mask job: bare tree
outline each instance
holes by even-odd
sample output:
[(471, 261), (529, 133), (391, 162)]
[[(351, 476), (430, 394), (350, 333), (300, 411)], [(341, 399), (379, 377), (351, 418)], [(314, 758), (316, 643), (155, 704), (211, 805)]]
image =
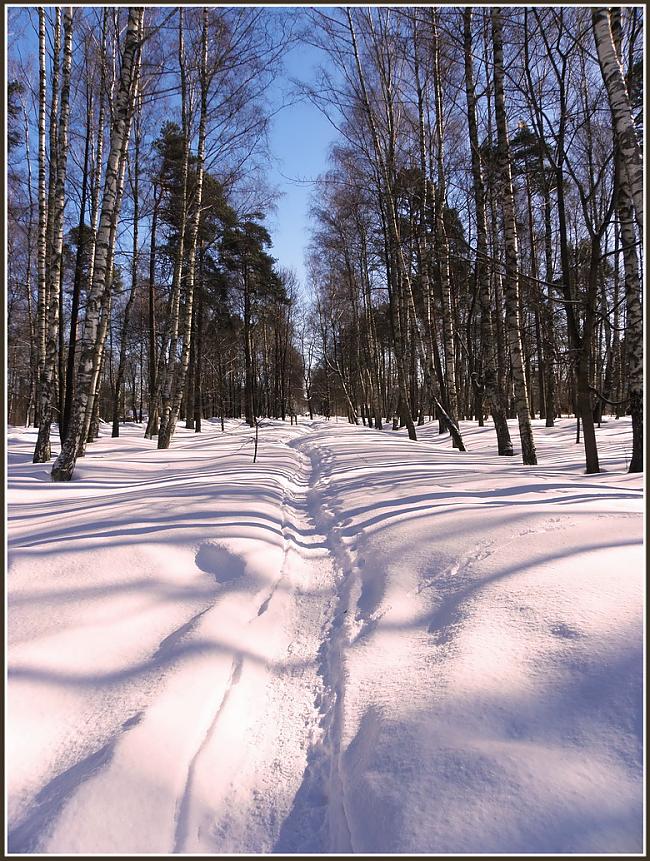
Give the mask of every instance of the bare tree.
[(52, 468), (52, 479), (58, 481), (66, 481), (71, 479), (81, 445), (87, 408), (93, 393), (93, 368), (96, 351), (101, 301), (112, 274), (107, 268), (113, 255), (115, 229), (119, 215), (117, 208), (119, 175), (123, 170), (125, 155), (125, 141), (128, 137), (135, 102), (136, 88), (140, 63), (140, 50), (142, 34), (143, 8), (130, 8), (123, 51), (119, 85), (113, 107), (110, 142), (99, 225), (95, 247), (95, 259), (92, 284), (88, 293), (76, 392), (69, 433)]
[(530, 417), (528, 397), (521, 352), (521, 329), (519, 311), (519, 265), (518, 244), (511, 170), (511, 164), (505, 106), (502, 22), (500, 9), (492, 8), (492, 30), (494, 59), (495, 109), (498, 139), (498, 153), (501, 201), (504, 226), (505, 256), (505, 282), (506, 322), (515, 396), (515, 407), (518, 419), (523, 463), (527, 465), (535, 465), (537, 461)]
[[(70, 82), (72, 49), (73, 10), (68, 6), (64, 16), (64, 45), (60, 112), (57, 135), (51, 138), (56, 148), (54, 190), (48, 210), (48, 231), (51, 241), (46, 287), (48, 308), (46, 351), (40, 387), (39, 430), (33, 458), (34, 463), (47, 462), (51, 457), (50, 440), (50, 431), (54, 406), (56, 365), (59, 346), (59, 299), (61, 284), (64, 209), (65, 205), (65, 182), (68, 151), (68, 128), (70, 108)], [(53, 117), (50, 125), (54, 125)]]
[(606, 7), (595, 7), (592, 11), (592, 26), (602, 75), (607, 91), (622, 165), (640, 232), (643, 236), (643, 160), (623, 70), (615, 47), (611, 23), (611, 11)]
[(504, 395), (498, 388), (495, 346), (493, 337), (492, 316), (488, 262), (488, 250), (485, 193), (482, 171), (476, 116), (476, 101), (474, 81), (472, 53), (472, 8), (467, 8), (464, 12), (464, 61), (467, 109), (472, 167), (473, 188), (476, 217), (477, 246), (475, 263), (481, 313), (482, 384), (486, 401), (494, 420), (499, 455), (510, 456), (514, 454), (506, 417), (506, 407)]

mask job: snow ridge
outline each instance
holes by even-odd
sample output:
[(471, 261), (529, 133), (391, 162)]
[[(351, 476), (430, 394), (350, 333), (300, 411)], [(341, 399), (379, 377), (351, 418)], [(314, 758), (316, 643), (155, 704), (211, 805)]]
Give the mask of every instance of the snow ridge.
[(310, 435), (289, 442), (305, 463), (308, 476), (304, 513), (311, 528), (329, 554), (335, 575), (334, 588), (318, 654), (318, 672), (323, 685), (315, 700), (318, 715), (319, 737), (310, 748), (302, 785), (296, 797), (292, 811), (284, 823), (274, 852), (316, 852), (321, 851), (354, 852), (345, 799), (346, 788), (342, 762), (341, 742), (344, 714), (345, 678), (345, 649), (349, 642), (349, 614), (354, 576), (351, 560), (343, 543), (338, 536), (335, 517), (324, 501), (322, 463), (326, 457)]
[(54, 777), (39, 791), (27, 815), (8, 833), (7, 842), (8, 853), (19, 854), (37, 852), (44, 834), (56, 819), (66, 802), (81, 785), (96, 774), (109, 763), (113, 756), (114, 750), (122, 735), (140, 722), (143, 713), (139, 712), (124, 722), (119, 730), (104, 745)]
[(174, 853), (183, 853), (188, 835), (191, 809), (193, 798), (193, 785), (197, 764), (202, 754), (207, 747), (214, 733), (220, 718), (227, 704), (232, 689), (238, 682), (241, 676), (243, 658), (237, 655), (232, 661), (230, 676), (221, 699), (218, 705), (213, 719), (189, 764), (185, 786), (177, 808), (175, 823)]

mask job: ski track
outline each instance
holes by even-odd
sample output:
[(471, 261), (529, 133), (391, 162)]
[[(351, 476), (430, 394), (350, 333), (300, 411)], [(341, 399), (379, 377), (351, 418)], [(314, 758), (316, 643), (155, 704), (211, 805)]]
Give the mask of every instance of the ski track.
[(241, 657), (234, 657), (232, 662), (230, 675), (224, 692), (213, 719), (204, 738), (190, 762), (187, 774), (187, 778), (182, 797), (179, 803), (175, 820), (175, 837), (173, 853), (183, 853), (189, 830), (190, 809), (192, 802), (192, 785), (199, 757), (206, 748), (216, 730), (219, 719), (227, 704), (233, 686), (237, 684), (241, 676), (243, 660)]
[[(289, 448), (295, 449), (298, 456), (298, 468), (286, 481), (282, 497), (282, 517), (281, 530), (283, 542), (282, 561), (278, 576), (265, 598), (248, 621), (251, 625), (267, 612), (275, 595), (287, 577), (290, 552), (294, 552), (302, 558), (303, 565), (309, 567), (308, 551), (301, 547), (302, 541), (295, 532), (296, 525), (304, 527), (302, 538), (310, 538), (311, 549), (321, 549), (328, 546), (328, 540), (319, 528), (313, 515), (314, 505), (318, 507), (313, 486), (314, 467), (300, 450), (303, 440), (299, 438), (288, 442)], [(211, 745), (219, 746), (218, 733), (218, 722), (227, 707), (230, 691), (239, 681), (243, 673), (244, 659), (235, 656), (232, 663), (230, 678), (212, 721), (189, 765), (185, 787), (177, 809), (174, 849), (175, 854), (186, 851), (190, 827), (194, 776), (201, 758)], [(314, 704), (329, 702), (336, 703), (337, 697), (333, 689), (335, 683), (326, 678), (322, 661), (319, 667), (326, 692), (314, 694)], [(320, 724), (328, 721), (327, 709), (319, 708)], [(329, 750), (330, 744), (328, 731), (325, 739), (320, 743), (323, 748)], [(311, 779), (308, 765), (302, 782)], [(307, 754), (308, 761), (313, 761), (315, 754), (311, 751)], [(350, 848), (348, 841), (345, 845), (346, 850)]]
[[(331, 555), (336, 573), (336, 590), (331, 603), (331, 618), (322, 632), (322, 644), (318, 653), (318, 668), (323, 687), (314, 701), (319, 713), (322, 736), (308, 753), (308, 764), (292, 811), (274, 848), (278, 852), (354, 852), (345, 802), (346, 790), (341, 765), (341, 741), (344, 712), (345, 671), (344, 660), (345, 648), (349, 641), (347, 621), (353, 577), (349, 554), (337, 534), (336, 518), (325, 502), (321, 485), (327, 487), (327, 479), (322, 477), (322, 465), (328, 458), (309, 437), (291, 440), (289, 446), (295, 449), (307, 465), (308, 477), (304, 508), (305, 519)], [(305, 844), (304, 821), (309, 821), (312, 834)]]
[[(319, 431), (332, 426), (316, 422), (277, 439), (296, 459), (292, 470), (283, 476), (280, 509), (281, 556), (276, 577), (261, 595), (255, 591), (241, 629), (277, 624), (271, 617), (291, 620), (289, 642), (270, 643), (266, 656), (251, 656), (233, 646), (229, 669), (225, 674), (222, 654), (210, 659), (205, 633), (217, 628), (233, 583), (246, 582), (244, 567), (232, 571), (197, 608), (161, 640), (149, 659), (152, 667), (164, 666), (141, 708), (119, 726), (103, 744), (51, 777), (38, 791), (8, 835), (9, 852), (42, 852), (71, 799), (82, 800), (85, 788), (110, 768), (127, 736), (145, 725), (149, 708), (181, 662), (185, 650), (196, 650), (206, 663), (199, 676), (205, 688), (199, 713), (189, 715), (184, 760), (179, 763), (168, 853), (207, 852), (350, 853), (367, 851), (360, 818), (358, 787), (346, 769), (372, 762), (371, 751), (357, 743), (364, 726), (371, 745), (379, 730), (380, 707), (369, 703), (364, 713), (356, 711), (357, 737), (344, 736), (349, 650), (362, 649), (393, 607), (364, 559), (365, 524), (355, 527), (349, 511), (344, 510), (332, 481), (338, 463)], [(444, 566), (419, 579), (405, 596), (428, 610), (427, 621), (411, 642), (427, 651), (447, 648), (464, 619), (468, 599), (481, 575), (479, 565), (510, 543), (574, 526), (567, 516), (541, 518), (537, 524), (511, 532), (511, 540), (495, 545), (495, 540), (482, 538)], [(289, 759), (294, 769), (287, 787), (264, 778), (259, 789), (237, 788), (238, 768), (254, 775), (261, 762), (267, 773), (274, 739), (264, 744), (265, 722), (277, 725), (277, 744), (286, 745), (276, 756)], [(232, 753), (232, 728), (237, 722), (237, 709), (260, 683), (271, 715), (251, 715), (241, 753)], [(212, 571), (211, 554), (230, 553), (209, 538), (195, 555), (208, 560), (198, 567)], [(583, 636), (560, 620), (551, 631), (565, 641)], [(207, 777), (224, 763), (213, 797), (206, 796)], [(397, 498), (390, 514), (393, 526), (405, 516)], [(215, 687), (210, 686), (209, 662), (215, 660)], [(307, 657), (301, 662), (293, 658), (294, 651)], [(156, 487), (160, 479), (146, 481)]]

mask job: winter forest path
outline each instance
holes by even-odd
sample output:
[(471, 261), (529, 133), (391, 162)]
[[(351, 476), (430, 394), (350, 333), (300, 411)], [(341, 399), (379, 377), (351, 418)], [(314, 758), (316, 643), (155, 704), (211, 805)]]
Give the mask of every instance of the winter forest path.
[[(194, 543), (196, 568), (217, 584), (193, 591), (173, 585), (188, 607), (145, 658), (112, 671), (85, 674), (56, 672), (16, 658), (10, 672), (15, 685), (92, 689), (86, 700), (87, 721), (108, 724), (100, 739), (81, 738), (82, 750), (47, 750), (53, 774), (26, 793), (9, 835), (10, 851), (78, 852), (103, 850), (141, 852), (318, 851), (351, 849), (337, 768), (343, 691), (341, 644), (347, 585), (339, 551), (328, 532), (332, 520), (321, 502), (319, 452), (312, 444), (313, 432), (305, 425), (290, 431), (289, 440), (277, 427), (271, 483), (250, 493), (254, 504), (228, 510), (230, 535)], [(94, 533), (77, 523), (77, 541), (121, 536), (126, 530), (115, 511), (102, 521), (92, 520)], [(157, 474), (147, 481), (149, 520), (170, 494), (168, 483)], [(16, 556), (32, 552), (32, 540), (17, 541)], [(278, 547), (268, 548), (267, 529), (278, 530)], [(44, 538), (65, 544), (71, 536), (56, 532)], [(183, 495), (186, 508), (201, 516), (188, 493)], [(112, 487), (117, 509), (128, 496)], [(60, 748), (73, 743), (71, 733), (58, 740)], [(206, 487), (193, 476), (195, 497)], [(55, 756), (77, 760), (62, 768)], [(215, 479), (218, 473), (203, 470), (204, 478)], [(239, 481), (228, 489), (236, 498)], [(174, 465), (162, 465), (162, 475)]]
[(641, 832), (641, 678), (642, 480), (623, 471), (629, 427), (604, 424), (599, 442), (607, 472), (585, 478), (568, 443), (572, 426), (552, 428), (539, 443), (540, 465), (532, 470), (494, 456), (488, 429), (463, 429), (470, 451), (461, 455), (426, 426), (417, 444), (395, 434), (318, 420), (296, 426), (266, 421), (261, 429), (258, 462), (252, 465), (252, 431), (240, 422), (208, 423), (201, 436), (180, 429), (170, 451), (159, 453), (134, 425), (118, 441), (102, 438), (79, 466), (79, 479), (67, 486), (48, 483), (45, 466), (29, 463), (30, 431), (10, 434), (9, 745), (9, 848), (11, 852), (248, 853), (550, 851), (637, 851)]

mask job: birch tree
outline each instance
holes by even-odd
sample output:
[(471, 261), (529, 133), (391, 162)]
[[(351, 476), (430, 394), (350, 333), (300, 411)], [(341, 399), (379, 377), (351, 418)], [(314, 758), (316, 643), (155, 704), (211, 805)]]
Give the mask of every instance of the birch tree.
[(35, 424), (40, 426), (41, 408), (41, 379), (44, 374), (47, 325), (47, 271), (46, 267), (47, 241), (46, 155), (46, 98), (47, 82), (46, 59), (46, 28), (45, 9), (39, 6), (39, 73), (38, 126), (38, 262), (37, 337), (37, 384), (35, 400)]
[(122, 57), (119, 85), (114, 101), (110, 137), (110, 145), (105, 178), (100, 218), (95, 247), (95, 256), (92, 281), (87, 298), (77, 385), (70, 429), (59, 456), (53, 464), (52, 477), (55, 481), (71, 480), (82, 441), (87, 407), (93, 393), (93, 361), (95, 357), (101, 300), (112, 273), (106, 267), (112, 261), (115, 238), (115, 228), (119, 215), (117, 211), (119, 177), (123, 170), (125, 155), (125, 140), (128, 136), (135, 103), (136, 87), (139, 71), (144, 9), (131, 7), (129, 13)]
[[(169, 384), (170, 397), (164, 410), (158, 438), (158, 448), (168, 448), (175, 430), (181, 404), (189, 362), (191, 346), (197, 240), (201, 215), (206, 139), (208, 92), (210, 81), (207, 65), (208, 57), (208, 10), (204, 6), (203, 15), (201, 46), (201, 55), (199, 75), (200, 83), (200, 114), (198, 136), (198, 145), (194, 207), (189, 230), (189, 239), (187, 251), (184, 306), (184, 330), (182, 334), (182, 349), (180, 363), (174, 369), (175, 373), (170, 375)], [(182, 205), (187, 212), (187, 200)], [(187, 182), (184, 189), (187, 197)]]
[[(56, 147), (54, 189), (51, 199), (52, 206), (48, 205), (48, 231), (51, 242), (46, 288), (48, 309), (46, 350), (40, 388), (39, 430), (33, 458), (34, 463), (47, 462), (51, 457), (50, 434), (55, 395), (55, 381), (57, 354), (59, 349), (59, 303), (60, 299), (65, 197), (65, 183), (68, 152), (68, 129), (70, 109), (70, 82), (72, 55), (73, 10), (69, 6), (64, 13), (64, 45), (60, 113), (57, 133), (50, 138)], [(54, 116), (50, 123), (56, 124)]]
[(475, 263), (481, 313), (482, 384), (486, 401), (494, 421), (499, 455), (510, 456), (514, 453), (506, 417), (506, 406), (503, 392), (498, 390), (497, 371), (492, 322), (492, 308), (488, 264), (488, 246), (485, 195), (476, 118), (476, 101), (472, 54), (472, 8), (466, 8), (463, 14), (464, 57), (465, 83), (475, 211), (476, 221), (477, 247)]
[(458, 398), (455, 368), (455, 339), (449, 268), (449, 247), (444, 219), (444, 212), (446, 204), (446, 188), (444, 158), (443, 106), (438, 27), (438, 11), (431, 9), (431, 33), (432, 37), (435, 122), (437, 181), (435, 200), (436, 241), (439, 261), (444, 352), (445, 356), (445, 376), (447, 399), (449, 414), (456, 421), (458, 414)]
[(504, 289), (506, 308), (506, 324), (515, 395), (515, 409), (517, 414), (522, 450), (522, 462), (527, 465), (535, 465), (537, 461), (530, 417), (528, 396), (522, 360), (519, 306), (519, 260), (517, 232), (504, 92), (504, 71), (502, 25), (500, 8), (492, 8), (492, 19), (495, 112), (498, 140), (498, 163), (500, 179), (500, 191), (504, 230), (505, 258), (505, 270)]
[(643, 236), (643, 161), (628, 92), (622, 67), (615, 46), (611, 23), (611, 11), (606, 7), (595, 7), (592, 11), (592, 23), (598, 58), (610, 105), (623, 172), (625, 176), (628, 194), (633, 203), (636, 219), (641, 236)]
[[(94, 254), (94, 246), (99, 210), (99, 185), (101, 178), (104, 130), (107, 28), (108, 16), (106, 7), (102, 13), (102, 25), (100, 51), (99, 105), (94, 169), (91, 169), (91, 153), (93, 130), (93, 106), (95, 102), (92, 77), (88, 74), (86, 82), (86, 127), (80, 208), (77, 232), (77, 250), (75, 264), (67, 360), (65, 400), (61, 425), (63, 437), (67, 436), (72, 408), (76, 379), (75, 379), (77, 336), (82, 286), (82, 271), (85, 259), (89, 261), (87, 276), (89, 282), (92, 281), (92, 269)], [(86, 228), (85, 218), (88, 199), (90, 197), (89, 228)], [(88, 60), (93, 40), (87, 39), (85, 47)]]
[(140, 173), (140, 153), (141, 133), (139, 120), (140, 112), (138, 108), (140, 97), (136, 95), (136, 101), (134, 129), (134, 150), (133, 165), (127, 164), (131, 169), (131, 186), (133, 194), (133, 237), (131, 271), (131, 283), (128, 299), (125, 307), (121, 330), (118, 366), (115, 377), (113, 396), (112, 423), (112, 437), (119, 437), (120, 398), (126, 368), (127, 348), (127, 342), (132, 309), (136, 296), (138, 280), (139, 201)]
[[(428, 368), (431, 380), (435, 375), (431, 356), (427, 355), (425, 339), (415, 306), (411, 278), (404, 258), (392, 178), (393, 165), (391, 155), (394, 150), (394, 143), (390, 138), (387, 153), (382, 145), (361, 61), (354, 24), (348, 8), (346, 14), (356, 73), (362, 102), (369, 124), (378, 174), (385, 190), (379, 202), (384, 206), (382, 214), (391, 248), (387, 257), (388, 267), (394, 266), (399, 275), (402, 288), (405, 294), (404, 299), (413, 323), (417, 337), (418, 351), (424, 366)], [(398, 376), (401, 400), (404, 406), (408, 406), (408, 397), (405, 371), (403, 365), (403, 345), (404, 333), (399, 321), (396, 329), (398, 361)], [(465, 450), (461, 434), (454, 418), (436, 398), (438, 408), (450, 432), (454, 445), (461, 450)], [(392, 106), (390, 77), (386, 74), (383, 93), (387, 106)], [(407, 421), (410, 439), (416, 439), (415, 428)], [(389, 127), (390, 136), (395, 134), (395, 126), (391, 116)]]
[[(627, 313), (626, 338), (626, 350), (628, 358), (628, 393), (632, 425), (632, 454), (628, 472), (642, 472), (644, 467), (643, 412), (643, 312), (641, 300), (641, 283), (634, 215), (634, 199), (630, 184), (630, 175), (625, 165), (624, 156), (619, 137), (617, 137), (615, 151), (618, 190), (617, 209), (624, 267), (624, 285)], [(620, 9), (611, 11), (611, 29), (618, 62), (622, 61), (622, 34)]]

